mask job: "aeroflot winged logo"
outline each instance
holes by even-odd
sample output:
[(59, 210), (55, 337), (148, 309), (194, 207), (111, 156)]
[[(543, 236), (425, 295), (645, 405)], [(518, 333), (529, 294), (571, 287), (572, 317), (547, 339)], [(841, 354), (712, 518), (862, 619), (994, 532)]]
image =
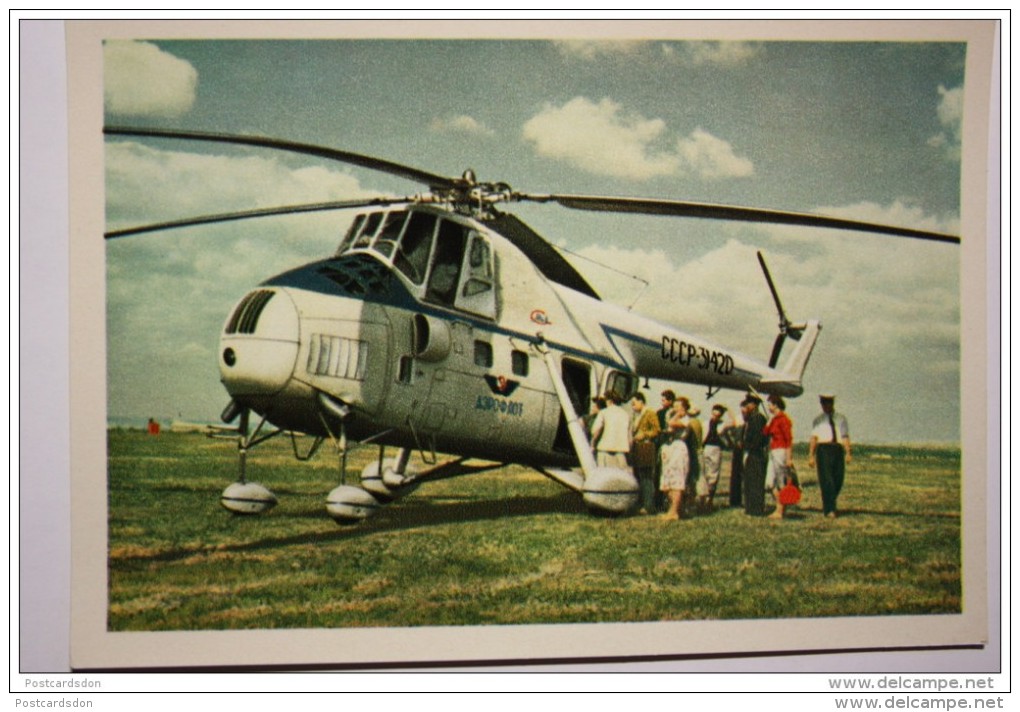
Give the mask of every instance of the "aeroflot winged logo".
[(546, 325), (551, 325), (551, 321), (545, 311), (541, 309), (535, 309), (530, 313), (530, 318), (534, 323), (545, 326)]
[(509, 397), (517, 388), (520, 385), (519, 381), (512, 380), (502, 376), (485, 375), (484, 377), (492, 392), (497, 395), (505, 397)]

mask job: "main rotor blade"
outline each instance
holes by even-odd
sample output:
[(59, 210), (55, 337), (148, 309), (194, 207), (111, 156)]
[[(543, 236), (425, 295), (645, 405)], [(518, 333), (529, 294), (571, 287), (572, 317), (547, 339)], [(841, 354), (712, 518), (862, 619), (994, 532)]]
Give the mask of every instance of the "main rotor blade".
[(375, 170), (411, 180), (426, 185), (431, 189), (449, 189), (458, 184), (458, 180), (378, 158), (321, 146), (259, 136), (135, 127), (114, 127), (104, 127), (104, 134), (109, 135), (164, 138), (255, 146), (315, 156)]
[(682, 201), (620, 197), (552, 194), (548, 195), (515, 194), (515, 199), (537, 202), (555, 202), (565, 207), (582, 210), (646, 214), (763, 223), (796, 225), (859, 231), (951, 243), (960, 243), (960, 236), (935, 232), (825, 216), (815, 214)]
[(409, 202), (409, 198), (376, 198), (282, 206), (200, 216), (109, 231), (104, 233), (104, 238), (109, 239), (198, 225), (288, 214), (338, 210), (370, 206), (382, 206), (397, 203)]

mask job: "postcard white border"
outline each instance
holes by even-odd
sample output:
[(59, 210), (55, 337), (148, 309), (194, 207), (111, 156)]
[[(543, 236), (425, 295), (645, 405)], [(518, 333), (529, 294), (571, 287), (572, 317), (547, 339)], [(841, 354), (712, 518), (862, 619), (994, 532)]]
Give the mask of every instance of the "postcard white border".
[(998, 228), (987, 212), (986, 152), (969, 150), (964, 154), (962, 224), (967, 247), (962, 252), (962, 422), (964, 426), (964, 613), (957, 615), (841, 619), (798, 619), (794, 621), (733, 621), (477, 627), (114, 633), (106, 630), (106, 515), (105, 390), (104, 277), (103, 219), (101, 39), (113, 37), (490, 37), (657, 37), (729, 39), (937, 40), (968, 41), (964, 146), (987, 146), (995, 26), (992, 22), (722, 22), (496, 22), (271, 22), (71, 22), (67, 28), (71, 163), (70, 283), (72, 512), (72, 665), (79, 669), (305, 666), (550, 660), (637, 659), (795, 651), (900, 649), (981, 644), (988, 640), (987, 495), (998, 497), (997, 472), (990, 472), (986, 434), (987, 350), (987, 251), (981, 238)]

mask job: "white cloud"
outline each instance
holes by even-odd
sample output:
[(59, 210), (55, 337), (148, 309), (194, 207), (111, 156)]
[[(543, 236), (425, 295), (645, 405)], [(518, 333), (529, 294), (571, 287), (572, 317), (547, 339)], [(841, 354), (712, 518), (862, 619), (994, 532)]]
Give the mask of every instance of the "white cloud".
[[(145, 414), (176, 415), (201, 419), (218, 412), (226, 402), (216, 364), (217, 336), (231, 308), (249, 289), (272, 275), (333, 253), (350, 221), (350, 212), (324, 212), (230, 222), (127, 237), (110, 241), (107, 246), (107, 310), (108, 360), (111, 415)], [(356, 177), (319, 166), (292, 169), (272, 158), (199, 154), (154, 149), (133, 141), (106, 142), (107, 212), (110, 228), (251, 208), (346, 199), (380, 194), (361, 187)]]
[(733, 66), (745, 63), (759, 54), (759, 45), (754, 43), (737, 41), (724, 42), (718, 41), (695, 41), (682, 44), (684, 57), (691, 65), (708, 65)]
[(567, 161), (593, 174), (640, 180), (664, 176), (694, 175), (703, 179), (716, 179), (751, 175), (754, 165), (747, 159), (738, 157), (728, 143), (699, 128), (686, 137), (677, 139), (674, 148), (656, 149), (666, 140), (667, 127), (663, 119), (648, 119), (636, 113), (626, 114), (620, 105), (606, 97), (596, 104), (584, 97), (576, 97), (561, 106), (548, 105), (524, 124), (523, 134), (525, 139), (533, 143), (538, 154)]
[(960, 160), (962, 139), (963, 87), (948, 89), (941, 85), (937, 88), (941, 98), (937, 110), (937, 116), (944, 130), (932, 136), (928, 141), (929, 145), (944, 150), (947, 157), (956, 161)]
[(962, 87), (947, 89), (940, 84), (938, 91), (942, 98), (939, 106), (937, 112), (940, 122), (946, 126), (953, 127), (958, 131), (962, 120), (963, 104), (963, 91)]
[(713, 65), (723, 67), (736, 66), (750, 61), (759, 54), (761, 47), (760, 43), (737, 41), (713, 41), (657, 42), (642, 40), (616, 40), (574, 39), (553, 42), (563, 56), (589, 61), (618, 57), (636, 58), (647, 63), (658, 62), (664, 59), (690, 66)]
[(430, 125), (430, 129), (435, 132), (445, 133), (443, 132), (477, 135), (492, 135), (494, 132), (483, 123), (468, 115), (463, 114), (446, 118), (434, 118)]
[(690, 170), (705, 179), (717, 179), (731, 177), (744, 177), (753, 174), (753, 164), (749, 159), (738, 157), (730, 144), (698, 128), (687, 137), (680, 139), (677, 144), (678, 154), (683, 157), (683, 163)]
[(174, 118), (187, 113), (195, 102), (198, 73), (190, 63), (161, 50), (155, 44), (133, 41), (107, 41), (104, 46), (104, 103), (106, 111), (114, 115)]
[[(675, 255), (662, 250), (629, 249), (616, 247), (592, 246), (578, 252), (584, 258), (645, 280), (648, 284), (634, 304), (634, 311), (743, 352), (754, 354), (756, 345), (774, 334), (774, 314), (768, 311), (771, 303), (755, 257), (755, 246), (733, 239), (716, 249), (686, 263), (678, 262)], [(598, 283), (597, 288), (607, 301), (629, 305), (634, 299), (634, 285), (618, 279)]]
[(644, 45), (643, 41), (625, 40), (560, 40), (553, 43), (564, 56), (574, 57), (590, 61), (604, 56), (631, 55)]
[(649, 145), (665, 131), (665, 123), (659, 119), (648, 120), (638, 115), (621, 115), (621, 107), (609, 99), (603, 99), (597, 105), (582, 97), (576, 97), (561, 107), (549, 105), (524, 125), (524, 137), (534, 143), (539, 154), (569, 161), (581, 168), (595, 174), (615, 176), (641, 180), (663, 175), (673, 175), (678, 169), (678, 157), (663, 152), (653, 153)]
[(107, 218), (111, 228), (125, 227), (130, 223), (169, 220), (205, 214), (300, 203), (311, 203), (376, 195), (362, 188), (354, 176), (317, 166), (292, 169), (274, 159), (256, 156), (224, 156), (161, 150), (130, 141), (108, 141), (105, 148), (107, 191)]

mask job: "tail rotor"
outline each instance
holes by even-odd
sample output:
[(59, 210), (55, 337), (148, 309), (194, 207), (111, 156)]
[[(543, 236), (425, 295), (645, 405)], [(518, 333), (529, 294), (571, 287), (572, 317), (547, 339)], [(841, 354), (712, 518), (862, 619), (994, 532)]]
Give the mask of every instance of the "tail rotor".
[(779, 318), (778, 333), (769, 360), (769, 368), (775, 368), (787, 336), (795, 341), (800, 340), (807, 325), (803, 324), (795, 325), (791, 323), (787, 316), (769, 270), (762, 253), (758, 250), (757, 257), (776, 306)]

